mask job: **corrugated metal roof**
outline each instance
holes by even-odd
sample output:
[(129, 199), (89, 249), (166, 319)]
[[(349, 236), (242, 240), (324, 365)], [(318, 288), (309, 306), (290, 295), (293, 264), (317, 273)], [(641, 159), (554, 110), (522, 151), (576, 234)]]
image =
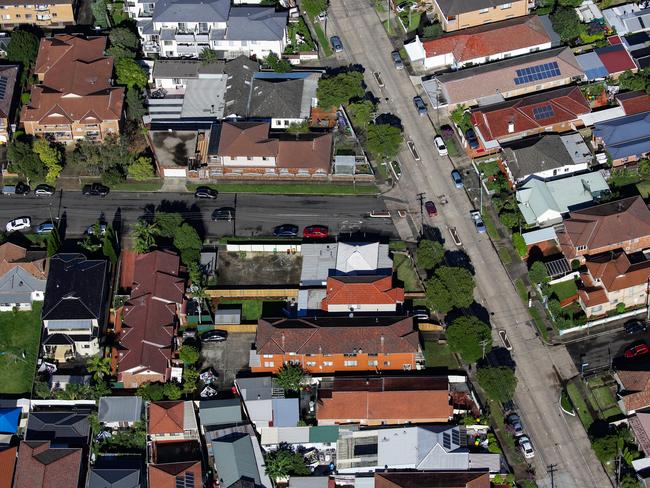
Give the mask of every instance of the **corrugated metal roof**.
[(338, 438), (339, 432), (339, 426), (317, 426), (315, 427), (309, 427), (309, 442), (314, 443), (329, 443), (336, 442)]

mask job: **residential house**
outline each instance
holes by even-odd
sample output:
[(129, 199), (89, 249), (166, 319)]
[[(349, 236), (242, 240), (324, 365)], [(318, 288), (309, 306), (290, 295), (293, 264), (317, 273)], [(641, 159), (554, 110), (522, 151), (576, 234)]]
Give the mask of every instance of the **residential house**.
[(568, 260), (579, 259), (583, 264), (587, 256), (600, 254), (610, 251), (621, 249), (627, 253), (642, 251), (650, 247), (650, 212), (641, 197), (632, 197), (576, 211), (572, 211), (561, 227), (557, 229), (557, 236), (564, 254)]
[(338, 425), (324, 425), (322, 426), (273, 427), (265, 427), (261, 428), (261, 434), (260, 443), (265, 450), (271, 450), (279, 448), (284, 444), (289, 444), (298, 449), (315, 449), (320, 452), (329, 453), (335, 453), (338, 438), (340, 429)]
[(13, 484), (16, 461), (17, 461), (17, 447), (9, 447), (5, 446), (0, 448), (0, 488), (12, 488)]
[(134, 266), (134, 280), (129, 299), (124, 305), (122, 317), (122, 329), (117, 350), (118, 380), (129, 388), (135, 388), (146, 382), (165, 382), (170, 378), (171, 368), (171, 360), (177, 316), (181, 309), (185, 288), (185, 279), (181, 273), (179, 256), (165, 251), (154, 251), (137, 257)]
[(622, 303), (626, 308), (646, 306), (648, 302), (648, 281), (650, 277), (650, 261), (645, 252), (639, 252), (628, 254), (622, 251), (611, 251), (603, 254), (589, 257), (586, 262), (586, 270), (580, 274), (583, 286), (578, 292), (580, 304), (584, 310), (587, 317), (605, 314), (610, 311), (615, 310)]
[(446, 106), (450, 112), (459, 105), (474, 106), (500, 102), (504, 100), (570, 84), (585, 79), (585, 74), (569, 47), (559, 47), (460, 70), (455, 72), (443, 73), (422, 83), (430, 99), (438, 101), (437, 106), (441, 107)]
[(593, 144), (603, 148), (611, 159), (613, 167), (620, 167), (630, 163), (634, 163), (650, 154), (650, 133), (647, 129), (650, 119), (650, 112), (643, 112), (600, 122), (595, 125), (593, 131)]
[(150, 461), (147, 467), (148, 483), (148, 488), (173, 488), (202, 486), (203, 477), (201, 444), (196, 438), (195, 440), (170, 440), (153, 442), (150, 449)]
[[(628, 417), (628, 423), (631, 429), (637, 444), (647, 459), (650, 455), (650, 412), (637, 412), (633, 415)], [(641, 375), (642, 374), (647, 372), (640, 371)]]
[(182, 440), (194, 440), (198, 439), (198, 427), (193, 404), (191, 401), (163, 401), (159, 402), (152, 402), (148, 404), (147, 420), (148, 424), (147, 433), (150, 438), (153, 442), (171, 440), (175, 441)]
[(640, 370), (632, 370), (625, 368), (620, 368), (615, 372), (615, 377), (619, 386), (619, 390), (617, 396), (619, 399), (618, 404), (624, 414), (629, 416), (642, 411), (650, 407), (650, 371)]
[(283, 389), (275, 386), (271, 376), (264, 377), (236, 378), (235, 384), (247, 417), (258, 432), (268, 426), (283, 427), (297, 427), (299, 420), (299, 400), (295, 398), (285, 398)]
[(248, 57), (253, 56), (261, 60), (273, 52), (281, 56), (287, 44), (287, 24), (288, 14), (284, 12), (276, 12), (273, 7), (231, 7), (229, 0), (211, 0), (207, 1), (191, 0), (137, 0), (126, 7), (129, 15), (136, 20), (145, 55), (155, 55), (165, 58), (188, 57), (197, 59), (204, 48), (216, 51), (221, 58), (233, 58), (242, 54)]
[(562, 221), (563, 216), (574, 210), (588, 206), (598, 201), (609, 193), (609, 187), (601, 171), (597, 171), (549, 181), (545, 181), (536, 177), (531, 178), (520, 186), (515, 193), (518, 206), (527, 224), (543, 227), (556, 224)]
[(585, 72), (586, 76), (589, 81), (607, 78), (617, 79), (623, 72), (628, 71), (636, 72), (638, 69), (632, 57), (624, 45), (619, 43), (610, 45), (595, 49), (591, 52), (577, 56), (576, 59)]
[(29, 413), (25, 438), (26, 441), (52, 441), (56, 446), (77, 447), (88, 447), (90, 435), (89, 411), (83, 410), (43, 410), (41, 411), (33, 411)]
[(642, 69), (650, 65), (650, 48), (648, 45), (648, 41), (650, 41), (650, 37), (649, 32), (645, 31), (633, 34), (629, 34), (625, 36), (620, 36), (621, 41), (625, 46), (639, 68)]
[(536, 15), (509, 19), (499, 23), (483, 25), (450, 33), (437, 38), (421, 41), (417, 35), (415, 40), (403, 45), (412, 64), (419, 64), (428, 69), (446, 68), (457, 69), (530, 53), (551, 48), (552, 44), (552, 39), (540, 17)]
[(590, 150), (579, 133), (560, 134), (547, 134), (535, 136), (512, 142), (502, 146), (503, 151), (501, 157), (500, 166), (513, 187), (526, 181), (532, 177), (545, 180), (571, 175), (586, 171), (593, 160), (593, 156)]
[(142, 462), (139, 457), (131, 456), (99, 456), (89, 470), (85, 488), (142, 488), (145, 486)]
[(530, 136), (551, 132), (562, 133), (575, 130), (583, 125), (581, 116), (592, 111), (589, 104), (578, 87), (566, 87), (478, 108), (472, 110), (470, 119), (481, 145), (477, 153), (498, 151), (503, 143), (524, 138)]
[(78, 488), (83, 485), (82, 473), (83, 455), (83, 450), (79, 448), (53, 447), (54, 441), (20, 441), (13, 488)]
[(329, 312), (390, 312), (395, 313), (398, 307), (404, 303), (404, 289), (400, 287), (393, 287), (392, 276), (383, 276), (363, 275), (361, 276), (332, 276), (327, 279), (327, 293), (322, 302), (322, 310)]
[(310, 372), (328, 373), (347, 371), (416, 370), (416, 362), (421, 359), (421, 351), (417, 329), (415, 331), (412, 317), (357, 317), (320, 317), (292, 319), (259, 319), (256, 336), (255, 351), (251, 351), (250, 367), (253, 372), (275, 373), (287, 362), (297, 363)]
[(34, 252), (12, 243), (6, 242), (0, 246), (0, 312), (11, 311), (15, 309), (23, 311), (31, 310), (34, 302), (40, 302), (44, 300), (44, 294), (46, 286), (47, 272), (46, 255), (41, 252)]
[(102, 141), (107, 135), (119, 135), (123, 108), (124, 88), (112, 86), (113, 58), (104, 55), (108, 38), (104, 36), (84, 37), (77, 35), (59, 34), (51, 37), (41, 39), (34, 70), (39, 83), (32, 85), (30, 102), (22, 107), (21, 121), (27, 134), (51, 138), (58, 142), (69, 144), (84, 138)]
[(98, 410), (98, 420), (107, 427), (115, 429), (120, 428), (132, 427), (143, 418), (144, 407), (142, 398), (138, 396), (105, 396), (100, 398)]
[(534, 5), (527, 0), (517, 0), (502, 3), (498, 0), (476, 0), (470, 2), (466, 0), (427, 0), (427, 3), (433, 6), (434, 15), (439, 19), (443, 30), (448, 32), (478, 26), (489, 23), (503, 21), (515, 17), (526, 16)]
[(69, 358), (93, 356), (99, 353), (98, 334), (104, 326), (107, 312), (106, 305), (109, 286), (108, 281), (108, 261), (101, 259), (91, 260), (80, 254), (57, 254), (51, 258), (42, 313), (42, 318), (45, 335), (42, 344), (45, 356), (62, 362)]
[(13, 119), (13, 114), (16, 82), (18, 77), (20, 66), (16, 65), (2, 65), (0, 68), (0, 143), (4, 144), (8, 142), (10, 137), (10, 126)]
[[(631, 115), (643, 112), (650, 112), (650, 95), (646, 94), (645, 91), (631, 91), (617, 94), (615, 98), (617, 102), (624, 110), (624, 115)], [(650, 36), (648, 36), (649, 41), (650, 43)]]
[(493, 454), (470, 452), (468, 448), (468, 435), (464, 426), (450, 425), (433, 425), (429, 426), (404, 426), (396, 428), (385, 428), (354, 431), (341, 428), (337, 445), (337, 470), (338, 474), (371, 472), (394, 469), (420, 471), (486, 469), (492, 474), (501, 472), (501, 454)]
[(45, 4), (31, 3), (24, 1), (14, 1), (2, 7), (2, 13), (0, 19), (0, 27), (4, 30), (11, 30), (16, 27), (23, 25), (34, 25), (44, 29), (59, 28), (75, 24), (75, 18), (79, 6), (77, 0), (55, 0)]
[(403, 488), (424, 487), (465, 488), (491, 488), (489, 469), (472, 470), (467, 471), (450, 471), (418, 472), (406, 471), (376, 472), (374, 475), (374, 488)]
[(637, 32), (645, 31), (650, 29), (650, 8), (644, 8), (638, 3), (627, 3), (629, 4), (620, 5), (607, 9), (601, 11), (607, 23), (616, 30), (616, 33), (622, 36)]

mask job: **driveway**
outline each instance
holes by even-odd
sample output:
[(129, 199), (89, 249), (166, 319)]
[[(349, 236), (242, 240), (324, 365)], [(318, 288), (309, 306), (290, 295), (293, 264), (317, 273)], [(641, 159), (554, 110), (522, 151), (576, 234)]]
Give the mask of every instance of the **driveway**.
[(218, 374), (218, 379), (216, 384), (219, 390), (228, 389), (233, 386), (235, 377), (239, 372), (248, 368), (249, 352), (255, 340), (255, 333), (229, 333), (227, 340), (223, 342), (211, 343), (203, 344), (201, 350), (202, 369), (212, 367)]

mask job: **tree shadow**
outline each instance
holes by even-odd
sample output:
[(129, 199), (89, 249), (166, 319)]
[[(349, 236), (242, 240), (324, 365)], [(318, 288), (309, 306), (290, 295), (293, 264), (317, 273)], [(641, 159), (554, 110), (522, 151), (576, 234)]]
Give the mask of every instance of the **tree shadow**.
[(527, 261), (527, 265), (528, 269), (537, 261), (543, 261), (545, 257), (543, 251), (537, 246), (533, 246), (529, 251)]
[(375, 120), (375, 124), (387, 124), (397, 128), (403, 132), (404, 130), (401, 120), (398, 116), (390, 113), (384, 113), (377, 116)]
[(122, 220), (122, 214), (121, 207), (118, 207), (115, 212), (112, 220), (111, 225), (115, 234), (117, 240), (119, 241), (121, 236), (123, 223)]
[(468, 255), (462, 250), (450, 250), (445, 253), (445, 260), (448, 266), (457, 267), (463, 268), (467, 270), (473, 275), (475, 274), (475, 270)]
[(444, 245), (445, 241), (444, 235), (440, 229), (436, 227), (427, 224), (423, 224), (423, 235), (426, 239), (438, 242)]

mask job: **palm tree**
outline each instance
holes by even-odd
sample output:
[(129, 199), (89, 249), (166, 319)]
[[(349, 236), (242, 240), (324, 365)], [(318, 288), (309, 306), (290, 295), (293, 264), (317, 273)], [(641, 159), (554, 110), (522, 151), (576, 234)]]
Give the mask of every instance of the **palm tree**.
[(133, 240), (133, 247), (136, 253), (146, 253), (155, 246), (156, 242), (155, 238), (158, 234), (158, 228), (156, 224), (148, 222), (144, 220), (138, 220), (131, 231), (131, 237)]
[(110, 374), (111, 370), (111, 359), (99, 356), (93, 356), (87, 361), (86, 365), (88, 372), (91, 373), (95, 382), (100, 382), (106, 375)]

